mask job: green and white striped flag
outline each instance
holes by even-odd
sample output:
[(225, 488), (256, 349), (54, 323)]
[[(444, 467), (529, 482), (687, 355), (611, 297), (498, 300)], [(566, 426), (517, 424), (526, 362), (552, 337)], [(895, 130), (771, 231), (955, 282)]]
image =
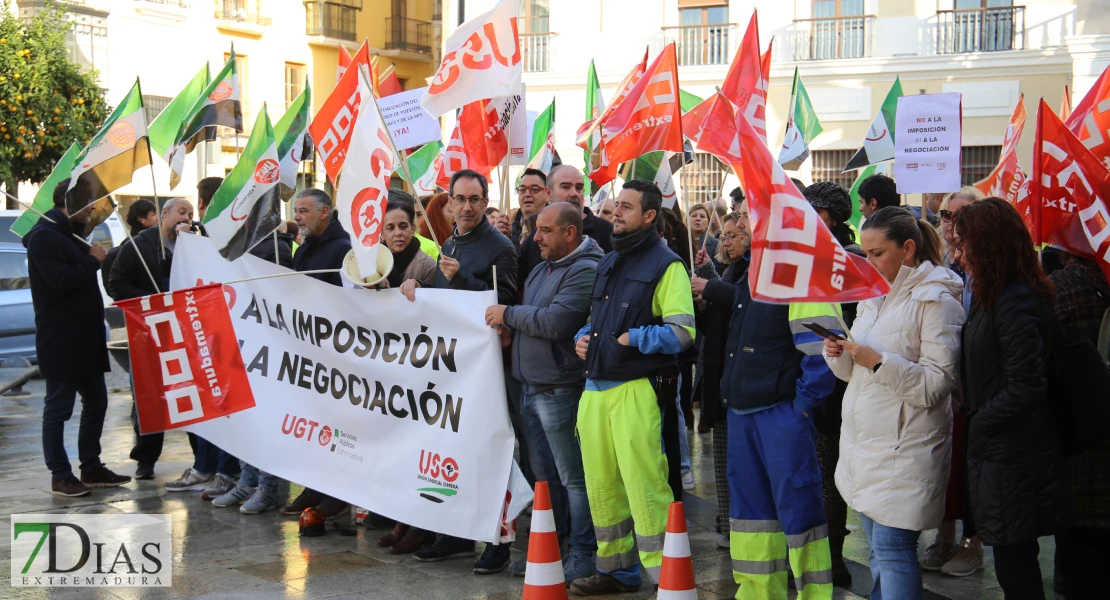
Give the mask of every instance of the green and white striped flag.
[[(585, 121), (592, 121), (598, 118), (605, 109), (605, 104), (602, 96), (601, 89), (594, 62), (592, 59), (587, 74)], [(600, 160), (597, 149), (601, 141), (601, 128), (597, 127), (593, 132), (588, 143), (588, 149), (584, 153), (584, 167), (583, 171), (585, 187), (584, 192), (587, 198), (593, 194), (593, 183), (589, 178), (589, 174)]]
[(307, 132), (311, 102), (311, 90), (306, 80), (305, 88), (274, 127), (274, 135), (277, 143), (281, 174), (280, 178), (281, 188), (280, 193), (282, 200), (289, 200), (297, 190), (297, 176), (300, 163), (311, 149), (311, 139)]
[(554, 125), (555, 119), (555, 101), (553, 97), (552, 103), (542, 112), (537, 116), (533, 125), (528, 167), (538, 169), (546, 173), (550, 172), (556, 154), (555, 149)]
[(151, 164), (151, 155), (140, 84), (137, 80), (128, 94), (112, 113), (101, 128), (77, 157), (70, 175), (71, 180), (68, 188), (71, 192), (81, 180), (88, 183), (89, 200), (94, 201), (104, 197), (131, 182), (135, 171)]
[(240, 159), (214, 195), (203, 220), (208, 234), (223, 256), (229, 260), (234, 260), (246, 253), (258, 243), (269, 237), (282, 223), (280, 212), (280, 164), (273, 130), (264, 106), (257, 119), (253, 130)]
[(783, 145), (778, 158), (779, 164), (786, 170), (797, 170), (810, 154), (809, 143), (823, 131), (804, 85), (800, 78), (796, 66), (791, 97), (790, 110)]
[(435, 161), (443, 152), (444, 144), (437, 140), (424, 145), (410, 155), (406, 160), (410, 175), (413, 179), (414, 195), (418, 197), (435, 194), (437, 189)]
[(10, 231), (22, 238), (40, 219), (40, 213), (45, 213), (53, 208), (53, 193), (58, 184), (70, 175), (75, 161), (81, 150), (81, 148), (75, 141), (57, 163), (51, 173), (45, 181), (41, 183), (31, 205), (34, 210), (27, 210), (10, 226)]
[(889, 163), (868, 165), (860, 171), (849, 192), (852, 205), (852, 214), (849, 220), (850, 224), (857, 230), (858, 230), (863, 220), (863, 215), (860, 207), (859, 188), (862, 182), (869, 177), (876, 174), (880, 174), (889, 175)]
[(203, 92), (210, 82), (210, 75), (208, 63), (191, 80), (148, 126), (149, 139), (152, 149), (168, 163), (175, 143), (187, 116), (192, 108), (202, 96)]
[(184, 124), (177, 136), (170, 153), (171, 157), (169, 162), (171, 171), (170, 182), (171, 189), (176, 188), (183, 170), (185, 156), (193, 150), (196, 144), (206, 139), (206, 134), (214, 132), (209, 129), (219, 126), (229, 127), (239, 132), (243, 131), (242, 113), (240, 100), (241, 92), (234, 51), (223, 68), (208, 85), (184, 119)]
[(898, 77), (888, 93), (865, 138), (863, 145), (852, 157), (843, 170), (847, 171), (857, 169), (884, 161), (893, 160), (895, 151), (895, 143), (894, 126), (896, 122), (898, 99), (903, 96), (903, 91)]

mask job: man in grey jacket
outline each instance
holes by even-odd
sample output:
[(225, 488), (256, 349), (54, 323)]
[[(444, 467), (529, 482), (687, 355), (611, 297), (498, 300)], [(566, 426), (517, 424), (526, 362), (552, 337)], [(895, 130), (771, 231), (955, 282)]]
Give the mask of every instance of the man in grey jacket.
[[(570, 202), (553, 203), (540, 212), (534, 237), (544, 261), (532, 270), (526, 281), (522, 304), (515, 306), (495, 305), (487, 308), (486, 321), (491, 327), (508, 326), (514, 333), (512, 375), (525, 386), (520, 416), (529, 459), (537, 480), (548, 481), (560, 541), (567, 538), (569, 525), (569, 552), (564, 565), (564, 580), (571, 581), (594, 574), (596, 541), (585, 484), (581, 453), (575, 433), (578, 404), (585, 384), (584, 363), (577, 357), (574, 347), (574, 335), (588, 320), (596, 268), (603, 253), (597, 242), (584, 234), (581, 210)], [(510, 572), (523, 576), (525, 563), (523, 559), (510, 567)]]

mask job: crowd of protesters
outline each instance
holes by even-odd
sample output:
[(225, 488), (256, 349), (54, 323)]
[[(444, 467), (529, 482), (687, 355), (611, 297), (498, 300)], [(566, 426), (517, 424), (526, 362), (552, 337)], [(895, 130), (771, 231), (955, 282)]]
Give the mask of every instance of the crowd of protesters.
[[(849, 507), (858, 514), (869, 549), (873, 599), (923, 599), (922, 570), (967, 577), (983, 569), (983, 546), (992, 548), (997, 577), (1006, 598), (1044, 598), (1037, 538), (1056, 536), (1058, 583), (1069, 597), (1100, 597), (1099, 566), (1110, 565), (1110, 446), (1105, 442), (1066, 452), (1066, 427), (1058, 420), (1058, 351), (1063, 344), (1096, 343), (1110, 302), (1110, 286), (1095, 263), (1079, 256), (1055, 255), (1047, 274), (1020, 216), (1010, 204), (968, 188), (947, 195), (933, 194), (922, 207), (905, 206), (892, 178), (876, 174), (858, 186), (862, 225), (852, 226), (853, 200), (845, 189), (830, 181), (797, 186), (845, 250), (866, 258), (892, 287), (889, 295), (855, 304), (768, 304), (753, 299), (747, 275), (753, 239), (749, 204), (738, 187), (725, 199), (691, 206), (688, 218), (651, 183), (630, 180), (591, 211), (580, 170), (558, 165), (549, 172), (527, 168), (517, 184), (518, 209), (509, 214), (489, 205), (488, 180), (474, 171), (456, 172), (447, 191), (421, 201), (392, 189), (381, 235), (395, 266), (378, 288), (395, 288), (411, 301), (426, 288), (497, 292), (485, 322), (502, 332), (506, 393), (526, 477), (548, 481), (570, 592), (582, 596), (628, 592), (659, 583), (668, 505), (693, 487), (687, 432), (711, 433), (718, 509), (717, 544), (729, 550), (739, 599), (785, 598), (791, 586), (804, 598), (831, 598), (833, 586), (853, 585), (843, 555)], [(73, 497), (131, 481), (100, 463), (100, 439), (107, 399), (102, 373), (108, 369), (98, 276), (116, 301), (166, 290), (179, 231), (204, 231), (197, 223), (221, 180), (209, 177), (198, 184), (198, 204), (135, 202), (128, 215), (131, 239), (111, 252), (80, 242), (88, 214), (68, 215), (83, 190), (59, 183), (51, 209), (26, 237), (42, 376), (48, 381), (42, 445), (54, 493)], [(310, 488), (282, 508), (276, 478), (190, 433), (195, 461), (166, 491), (199, 493), (215, 507), (293, 515), (314, 507), (329, 519), (350, 513), (347, 503)], [(293, 199), (295, 221), (250, 253), (297, 271), (338, 269), (351, 246), (327, 192), (307, 188)], [(475, 556), (475, 542), (395, 523), (378, 545), (429, 562)], [(509, 545), (487, 544), (473, 571), (526, 575), (526, 561), (510, 564)], [(74, 476), (61, 437), (78, 393), (83, 403), (79, 438), (80, 478)], [(164, 434), (137, 435), (135, 479), (152, 479)], [(922, 531), (939, 530), (921, 558), (917, 550)], [(340, 273), (312, 273), (322, 283), (344, 285)]]

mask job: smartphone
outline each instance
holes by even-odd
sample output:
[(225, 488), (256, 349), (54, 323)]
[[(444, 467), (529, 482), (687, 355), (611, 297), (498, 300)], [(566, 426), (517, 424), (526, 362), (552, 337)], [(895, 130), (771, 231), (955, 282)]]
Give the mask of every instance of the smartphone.
[(804, 326), (823, 338), (831, 341), (842, 340), (846, 340), (846, 338), (831, 331), (815, 323), (803, 323)]

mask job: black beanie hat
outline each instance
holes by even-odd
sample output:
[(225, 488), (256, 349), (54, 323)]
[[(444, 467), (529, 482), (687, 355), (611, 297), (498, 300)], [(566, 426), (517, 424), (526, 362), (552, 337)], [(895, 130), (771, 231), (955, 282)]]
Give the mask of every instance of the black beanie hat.
[(804, 192), (804, 196), (815, 209), (826, 209), (835, 223), (842, 223), (848, 221), (852, 214), (852, 202), (849, 192), (839, 185), (832, 182), (817, 182), (807, 187)]

